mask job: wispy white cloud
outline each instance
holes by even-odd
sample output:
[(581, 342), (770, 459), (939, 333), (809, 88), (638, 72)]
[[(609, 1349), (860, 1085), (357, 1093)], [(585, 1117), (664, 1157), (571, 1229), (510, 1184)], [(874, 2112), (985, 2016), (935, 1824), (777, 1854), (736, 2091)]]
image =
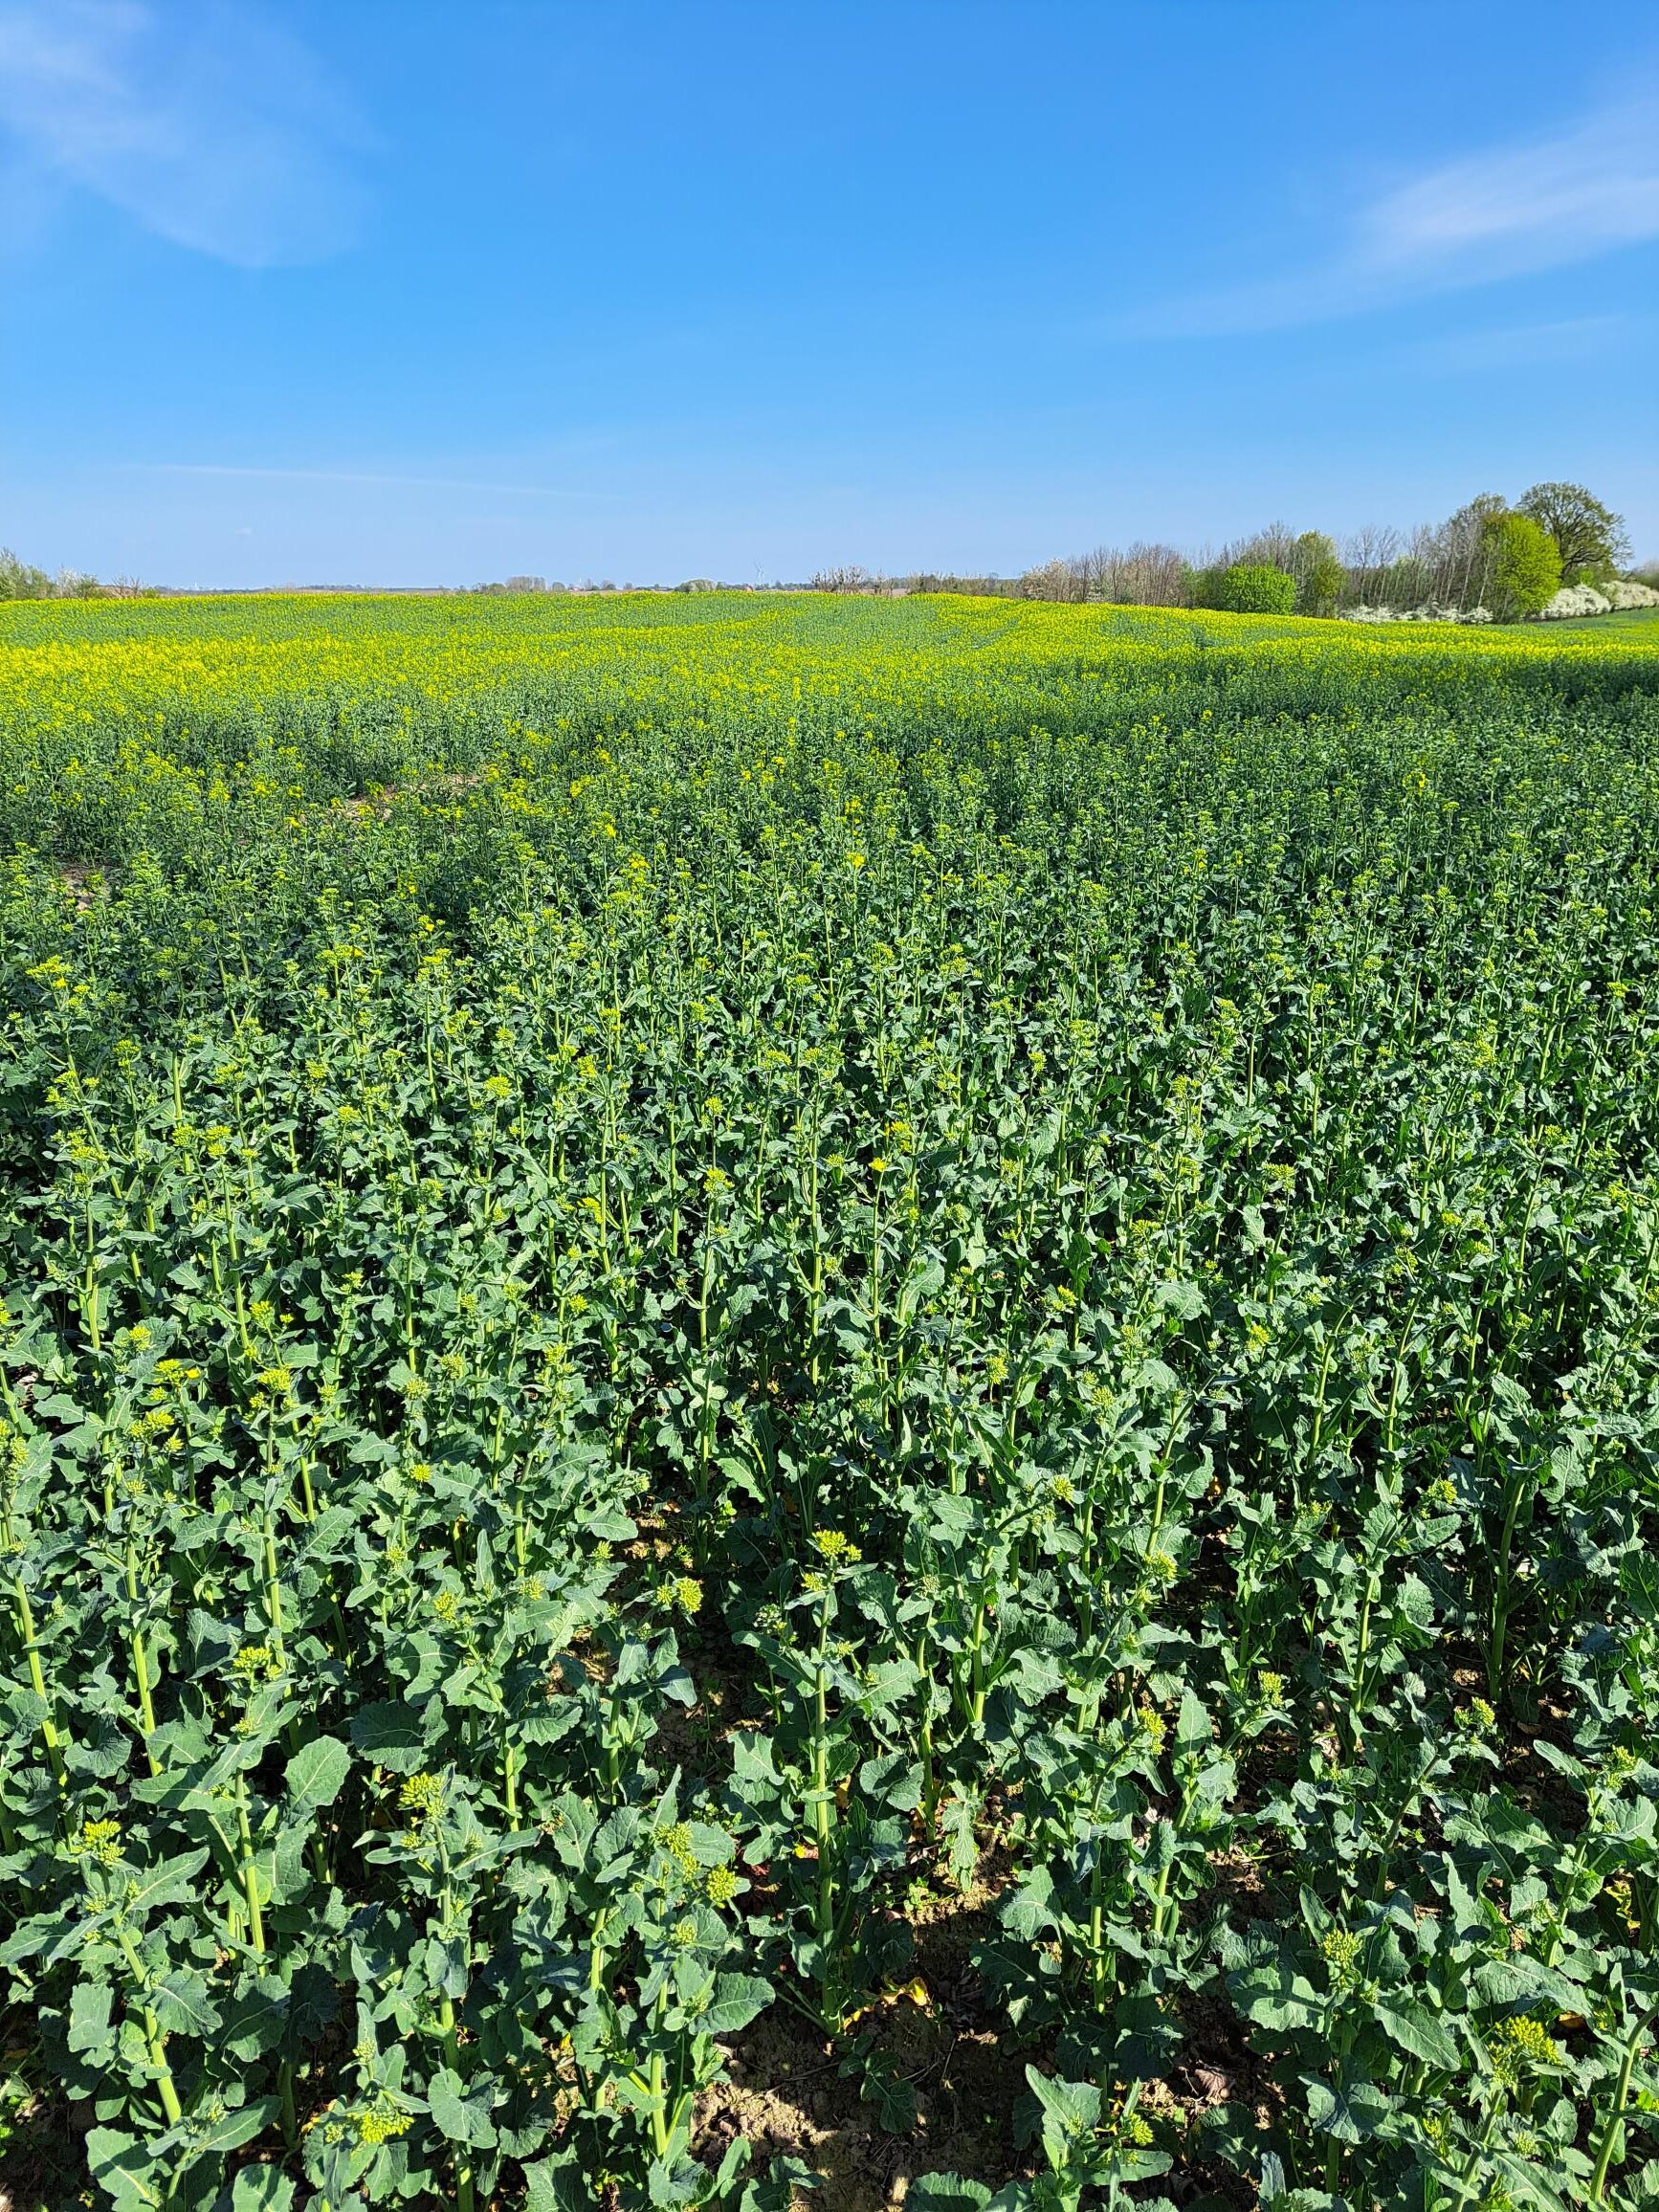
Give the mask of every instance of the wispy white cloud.
[(1582, 259), (1659, 234), (1659, 100), (1646, 97), (1596, 114), (1559, 135), (1451, 162), (1389, 192), (1366, 211), (1361, 227), (1360, 261), (1378, 272), (1457, 272), (1475, 276), (1533, 270)]
[(1431, 373), (1485, 373), (1529, 363), (1543, 365), (1593, 359), (1605, 360), (1641, 339), (1651, 327), (1648, 319), (1615, 314), (1558, 320), (1546, 322), (1449, 333), (1404, 347), (1399, 358)]
[(160, 462), (122, 464), (129, 469), (167, 476), (456, 491), (474, 494), (519, 496), (539, 498), (586, 499), (603, 498), (603, 494), (579, 488), (509, 481), (484, 481), (392, 473), (207, 463)]
[(1390, 187), (1355, 210), (1344, 242), (1331, 258), (1276, 277), (1151, 307), (1125, 318), (1117, 326), (1127, 336), (1199, 336), (1283, 328), (1357, 313), (1585, 260), (1659, 236), (1659, 97), (1646, 89), (1590, 114), (1560, 133), (1452, 160)]
[(357, 165), (368, 135), (304, 47), (251, 0), (0, 0), (0, 126), (35, 172), (70, 181), (119, 206), (155, 234), (233, 264), (254, 268), (325, 258), (353, 242), (365, 209)]

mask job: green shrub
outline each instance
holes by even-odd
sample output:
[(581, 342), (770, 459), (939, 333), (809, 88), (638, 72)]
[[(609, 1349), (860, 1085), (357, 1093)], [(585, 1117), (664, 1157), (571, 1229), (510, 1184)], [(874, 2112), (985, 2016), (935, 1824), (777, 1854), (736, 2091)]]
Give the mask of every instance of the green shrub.
[(1224, 571), (1217, 582), (1215, 606), (1231, 612), (1288, 614), (1294, 610), (1296, 597), (1296, 581), (1287, 570), (1266, 563), (1234, 564)]

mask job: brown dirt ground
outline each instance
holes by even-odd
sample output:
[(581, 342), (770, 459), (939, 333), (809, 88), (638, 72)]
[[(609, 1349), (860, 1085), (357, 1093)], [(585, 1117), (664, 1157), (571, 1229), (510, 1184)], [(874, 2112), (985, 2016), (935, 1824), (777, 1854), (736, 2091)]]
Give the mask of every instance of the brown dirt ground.
[(924, 2173), (948, 2170), (996, 2185), (1034, 2171), (1014, 2147), (1012, 2108), (1025, 2088), (1025, 2054), (1004, 2050), (984, 2013), (969, 1960), (972, 1945), (988, 1930), (987, 1914), (963, 1904), (918, 1930), (914, 1975), (904, 1992), (882, 2000), (854, 2024), (853, 2032), (874, 2032), (876, 2049), (889, 2055), (915, 2091), (918, 2124), (909, 2135), (890, 2135), (879, 2126), (874, 2105), (861, 2100), (859, 2079), (841, 2077), (836, 2047), (813, 2024), (780, 2002), (733, 2045), (729, 2078), (707, 2092), (697, 2112), (702, 2156), (716, 2160), (736, 2135), (747, 2136), (762, 2162), (781, 2153), (794, 2154), (825, 2178), (809, 2201), (814, 2212), (875, 2212), (899, 2202), (910, 2180)]
[(57, 872), (60, 879), (70, 893), (77, 909), (83, 913), (108, 895), (107, 874), (100, 863), (76, 860), (58, 863)]

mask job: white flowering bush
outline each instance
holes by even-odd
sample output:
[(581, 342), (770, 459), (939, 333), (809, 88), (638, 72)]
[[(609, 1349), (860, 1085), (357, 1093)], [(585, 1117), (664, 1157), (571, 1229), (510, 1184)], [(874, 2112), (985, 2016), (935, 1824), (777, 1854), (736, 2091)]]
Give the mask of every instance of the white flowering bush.
[(1611, 612), (1612, 601), (1593, 586), (1580, 585), (1561, 586), (1532, 619), (1548, 620), (1579, 618)]
[(1342, 611), (1341, 618), (1352, 621), (1380, 624), (1401, 622), (1436, 622), (1457, 624), (1486, 624), (1493, 619), (1490, 610), (1484, 607), (1464, 609), (1454, 606), (1426, 603), (1410, 609), (1401, 609), (1385, 606), (1373, 607), (1361, 605)]
[(1533, 620), (1582, 618), (1615, 611), (1627, 611), (1659, 608), (1659, 591), (1640, 583), (1621, 580), (1609, 584), (1604, 589), (1582, 585), (1561, 587)]

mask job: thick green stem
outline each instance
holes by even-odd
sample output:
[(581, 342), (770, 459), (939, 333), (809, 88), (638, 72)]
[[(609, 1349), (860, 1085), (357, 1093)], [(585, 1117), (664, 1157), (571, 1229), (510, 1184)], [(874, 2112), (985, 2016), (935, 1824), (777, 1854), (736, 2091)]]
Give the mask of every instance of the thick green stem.
[(983, 1724), (986, 1693), (984, 1670), (984, 1644), (987, 1605), (982, 1596), (975, 1608), (971, 1639), (971, 1690), (970, 1712), (972, 1723), (976, 1728)]
[(1489, 1695), (1496, 1702), (1502, 1687), (1510, 1586), (1510, 1559), (1515, 1523), (1521, 1500), (1521, 1484), (1512, 1476), (1494, 1569), (1492, 1627), (1488, 1658)]
[(667, 2155), (668, 2135), (663, 2060), (660, 2052), (653, 2052), (649, 2063), (648, 2078), (653, 2132), (656, 2155), (660, 2158)]
[(1587, 2200), (1592, 2205), (1604, 2203), (1606, 2179), (1618, 2138), (1634, 2066), (1641, 2043), (1653, 2016), (1648, 2014), (1642, 2019), (1626, 2042), (1611, 2105), (1599, 2145)]
[(246, 1779), (238, 1773), (236, 1786), (236, 1803), (242, 1885), (248, 1907), (252, 1946), (255, 1953), (262, 1956), (266, 1950), (257, 1871), (249, 1821)]
[[(446, 2063), (454, 2073), (460, 2073), (457, 2024), (453, 2000), (446, 1994), (440, 2003), (438, 2019)], [(475, 2186), (470, 2153), (464, 2147), (457, 2149), (455, 2156), (455, 2195), (456, 2212), (475, 2212)]]
[(279, 1666), (285, 1670), (286, 1658), (275, 1529), (272, 1516), (268, 1509), (264, 1512), (262, 1527), (262, 1546), (266, 1609), (271, 1627), (273, 1647)]
[(820, 1610), (820, 1631), (815, 1677), (813, 1745), (812, 1752), (811, 1825), (817, 1847), (818, 1869), (815, 1931), (821, 1944), (830, 1942), (833, 1914), (833, 1885), (830, 1858), (831, 1811), (828, 1760), (828, 1652), (831, 1596), (827, 1588)]
[(158, 2089), (164, 2112), (169, 2126), (177, 2125), (183, 2116), (183, 2110), (166, 2052), (166, 2040), (160, 2029), (156, 2011), (148, 2001), (150, 1979), (129, 1930), (122, 1928), (118, 1939), (140, 1994), (141, 2015), (147, 2054), (156, 2072)]
[(67, 1771), (59, 1735), (52, 1714), (52, 1705), (40, 1658), (34, 1621), (27, 1591), (20, 1576), (13, 1576), (12, 1593), (30, 1674), (31, 1687), (44, 1709), (40, 1729), (56, 1786), (61, 1793), (67, 1786)]
[[(149, 1745), (157, 1725), (153, 1705), (147, 1652), (142, 1627), (135, 1626), (129, 1634), (145, 1754), (152, 1777), (160, 1774), (162, 1769)], [(139, 1603), (135, 1543), (128, 1541), (125, 1553), (125, 1580), (128, 1599), (136, 1613)]]

